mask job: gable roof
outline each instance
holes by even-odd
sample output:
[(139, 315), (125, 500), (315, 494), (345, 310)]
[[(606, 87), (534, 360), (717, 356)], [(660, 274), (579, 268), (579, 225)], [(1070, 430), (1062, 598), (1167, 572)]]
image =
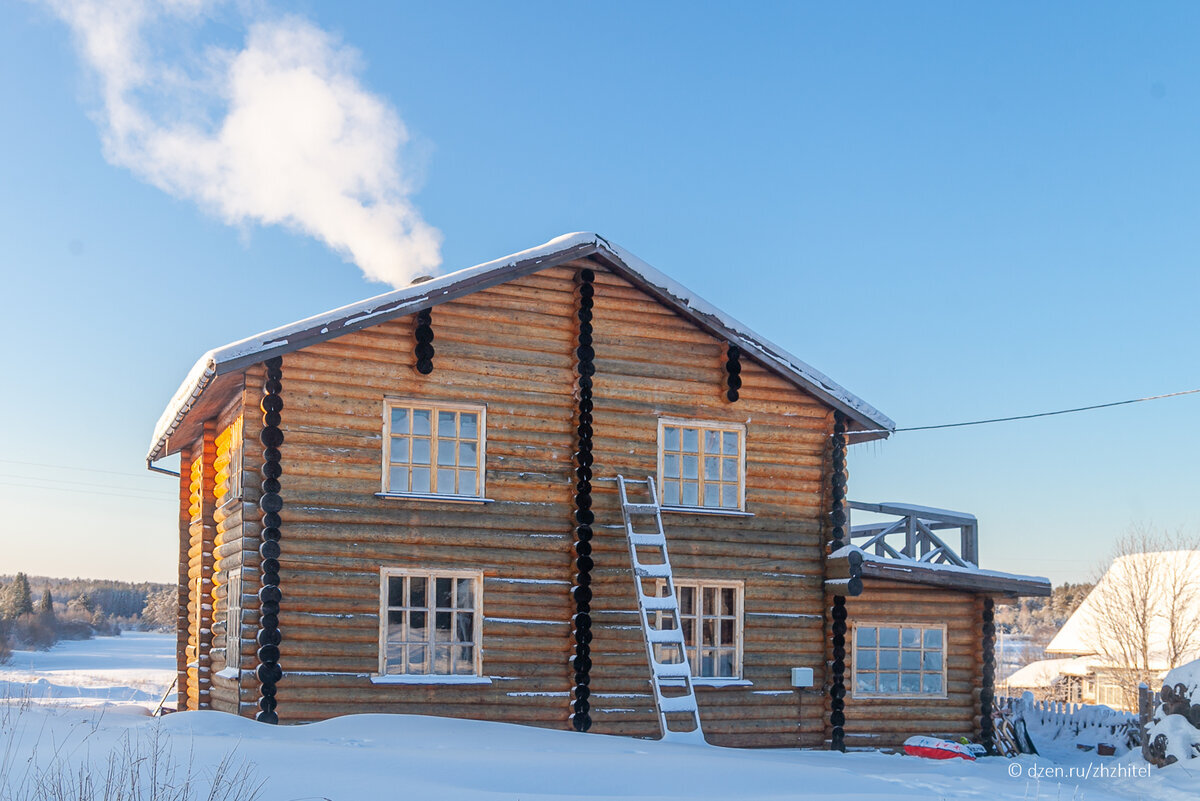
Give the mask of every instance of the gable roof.
[(860, 431), (859, 439), (885, 438), (896, 426), (889, 418), (792, 354), (762, 337), (629, 252), (592, 232), (567, 234), (530, 249), (377, 296), (267, 331), (207, 352), (195, 364), (167, 406), (154, 430), (147, 459), (148, 464), (176, 450), (168, 442), (204, 394), (223, 378), (262, 361), (430, 307), (535, 272), (581, 258), (591, 257), (711, 334), (741, 346), (743, 353), (849, 417), (851, 431)]
[[(1146, 626), (1148, 637), (1150, 668), (1169, 669), (1167, 612), (1172, 609), (1186, 629), (1200, 623), (1200, 551), (1179, 550), (1126, 554), (1117, 558), (1044, 649), (1047, 654), (1094, 656), (1093, 663), (1102, 666), (1117, 654), (1103, 651), (1121, 652), (1120, 644), (1134, 633), (1136, 619), (1132, 612), (1125, 614), (1124, 606), (1144, 596), (1155, 615)], [(1200, 658), (1200, 639), (1185, 654), (1186, 660)], [(1114, 614), (1128, 621), (1114, 628)], [(1166, 580), (1175, 573), (1180, 581)]]

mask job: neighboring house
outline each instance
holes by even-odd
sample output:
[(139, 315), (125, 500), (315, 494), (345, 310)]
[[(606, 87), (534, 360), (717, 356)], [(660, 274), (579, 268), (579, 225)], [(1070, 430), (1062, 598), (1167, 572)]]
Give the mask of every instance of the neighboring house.
[[(154, 431), (147, 463), (180, 454), (179, 709), (211, 708), (286, 723), (381, 711), (476, 718), (649, 737), (659, 735), (659, 720), (616, 480), (654, 478), (673, 570), (640, 579), (653, 595), (674, 584), (683, 639), (704, 733), (712, 743), (747, 746), (882, 745), (916, 734), (980, 735), (980, 706), (991, 709), (993, 604), (1022, 594), (1049, 595), (1048, 581), (979, 570), (975, 518), (921, 507), (854, 505), (899, 521), (848, 528), (845, 444), (887, 437), (892, 421), (826, 377), (596, 234), (574, 234), (506, 258), (420, 283), (219, 348), (199, 359)], [(958, 552), (938, 537), (950, 528), (962, 533)], [(842, 295), (804, 301), (843, 304)], [(658, 661), (681, 663), (660, 647)]]
[(1044, 650), (1049, 658), (1029, 664), (1001, 682), (1008, 692), (1032, 691), (1039, 698), (1106, 705), (1118, 709), (1137, 709), (1137, 684), (1144, 681), (1155, 688), (1170, 669), (1200, 657), (1200, 551), (1164, 551), (1119, 556)]

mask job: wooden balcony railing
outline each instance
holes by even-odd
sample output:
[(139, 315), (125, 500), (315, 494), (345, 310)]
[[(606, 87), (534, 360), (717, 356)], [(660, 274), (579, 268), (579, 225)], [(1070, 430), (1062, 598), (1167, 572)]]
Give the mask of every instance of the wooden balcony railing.
[[(978, 567), (978, 520), (971, 514), (906, 504), (888, 503), (877, 504), (851, 501), (849, 509), (896, 517), (900, 519), (850, 526), (850, 542), (865, 551), (881, 557), (934, 564), (948, 564), (963, 567)], [(959, 529), (959, 548), (956, 552), (943, 538), (947, 531)]]

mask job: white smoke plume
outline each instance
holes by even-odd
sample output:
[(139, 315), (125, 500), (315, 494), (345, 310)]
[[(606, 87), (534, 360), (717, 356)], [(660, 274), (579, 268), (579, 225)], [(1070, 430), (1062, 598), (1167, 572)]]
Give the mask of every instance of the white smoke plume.
[(191, 199), (230, 224), (279, 224), (314, 237), (359, 266), (368, 279), (400, 286), (440, 265), (441, 232), (426, 223), (411, 201), (412, 190), (402, 170), (402, 153), (409, 134), (389, 103), (362, 87), (358, 53), (305, 19), (287, 16), (248, 21), (241, 50), (203, 43), (206, 34), (229, 31), (214, 23), (212, 0), (43, 0), (73, 31), (82, 61), (96, 76), (99, 93), (98, 120), (106, 158), (174, 196)]

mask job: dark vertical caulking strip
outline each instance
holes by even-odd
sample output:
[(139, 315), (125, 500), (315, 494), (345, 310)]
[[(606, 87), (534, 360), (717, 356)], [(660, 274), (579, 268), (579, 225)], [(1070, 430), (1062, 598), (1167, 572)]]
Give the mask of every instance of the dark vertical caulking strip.
[[(833, 598), (831, 634), (832, 655), (830, 687), (829, 691), (830, 701), (831, 749), (844, 752), (845, 665), (847, 622), (846, 600), (844, 595), (838, 595)], [(834, 434), (832, 442), (831, 514), (832, 534), (831, 551), (837, 551), (848, 543), (846, 532), (847, 517), (844, 506), (846, 490), (846, 417), (841, 411), (834, 411)], [(862, 592), (861, 579), (853, 575), (854, 567), (852, 566), (852, 575), (846, 591), (853, 596)]]
[(575, 575), (571, 592), (575, 610), (573, 621), (574, 652), (570, 661), (573, 672), (573, 698), (570, 722), (575, 731), (586, 732), (591, 727), (590, 706), (590, 645), (592, 638), (590, 610), (592, 557), (593, 521), (591, 490), (592, 470), (593, 405), (592, 378), (595, 372), (594, 361), (592, 316), (595, 272), (584, 268), (577, 276), (578, 305), (577, 310), (578, 329), (576, 350), (577, 446), (574, 456), (576, 480), (574, 498), (575, 554)]
[(414, 348), (415, 368), (421, 375), (429, 375), (433, 370), (433, 359), (435, 350), (432, 344), (434, 337), (430, 309), (425, 309), (417, 313), (414, 331), (414, 336), (416, 343)]
[(282, 597), (279, 585), (280, 528), (282, 521), (280, 515), (283, 504), (280, 494), (281, 452), (284, 436), (280, 426), (282, 408), (282, 358), (276, 357), (266, 361), (266, 377), (261, 405), (264, 426), (259, 439), (263, 445), (262, 494), (259, 504), (262, 512), (262, 541), (259, 550), (261, 556), (260, 621), (257, 635), (258, 677), (260, 684), (259, 710), (255, 717), (259, 721), (272, 724), (278, 723), (276, 686), (282, 677), (279, 645), (281, 641), (278, 616)]
[(739, 398), (739, 391), (742, 385), (742, 380), (740, 376), (741, 368), (740, 358), (741, 354), (740, 347), (732, 343), (727, 343), (725, 370), (726, 374), (726, 397), (729, 402), (736, 402)]
[(982, 686), (980, 698), (980, 742), (990, 756), (995, 753), (992, 713), (994, 694), (995, 659), (994, 650), (995, 635), (994, 614), (994, 600), (988, 596), (983, 602), (982, 625)]

